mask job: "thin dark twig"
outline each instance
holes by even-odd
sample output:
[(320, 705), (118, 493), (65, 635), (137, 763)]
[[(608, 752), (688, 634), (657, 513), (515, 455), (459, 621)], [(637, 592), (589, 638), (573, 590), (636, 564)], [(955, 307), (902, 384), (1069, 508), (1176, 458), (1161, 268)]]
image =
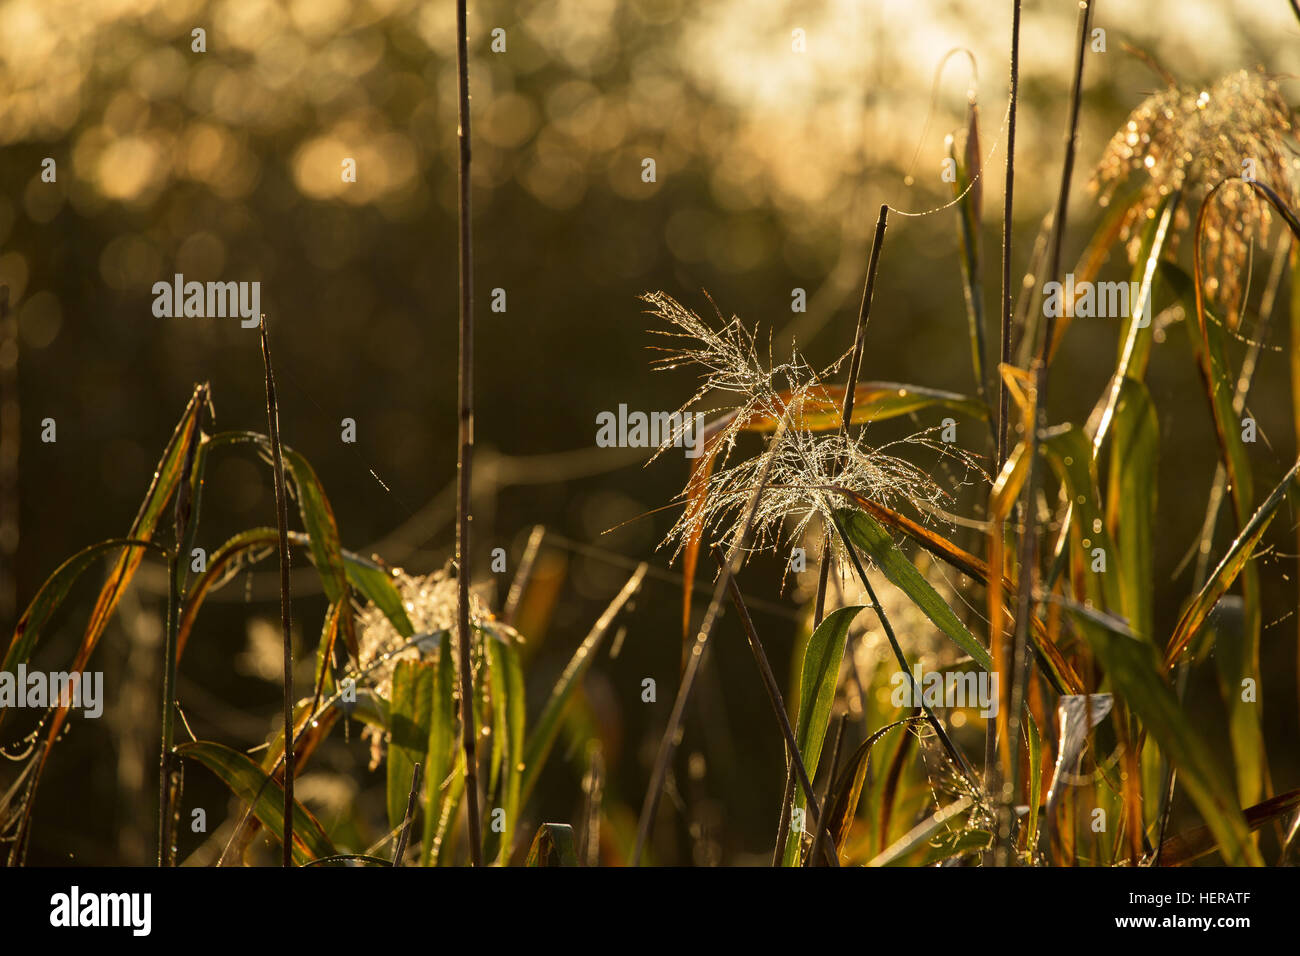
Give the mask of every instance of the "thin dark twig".
[(408, 796), (408, 801), (402, 824), (399, 833), (392, 863), (393, 867), (400, 867), (408, 844), (421, 778), (422, 764), (415, 761), (413, 768), (411, 784)]
[(278, 530), (283, 651), (283, 713), (285, 746), (284, 759), (284, 809), (282, 866), (292, 867), (294, 788), (293, 674), (290, 598), (290, 553), (288, 542), (287, 492), (278, 418), (278, 408), (265, 314), (261, 318), (261, 343), (264, 362), (268, 412), (268, 435), (272, 453)]
[(471, 212), (471, 145), (466, 0), (457, 0), (458, 141), (460, 306), (458, 431), (459, 435), (457, 523), (456, 547), (458, 596), (457, 639), (462, 743), (465, 759), (465, 788), (471, 864), (481, 866), (482, 855), (474, 715), (469, 611), (470, 573), (470, 498), (474, 436), (472, 250)]
[(638, 824), (638, 832), (632, 860), (632, 866), (638, 866), (652, 826), (685, 715), (685, 709), (713, 629), (718, 618), (727, 581), (735, 573), (752, 529), (764, 489), (779, 447), (784, 438), (787, 424), (783, 417), (771, 439), (764, 464), (748, 505), (745, 522), (733, 544), (696, 638), (692, 646), (668, 723), (662, 738)]
[[(796, 772), (793, 765), (787, 756), (788, 765), (785, 788), (782, 800), (782, 809), (772, 863), (772, 867), (779, 867), (783, 861), (789, 833), (789, 826), (792, 813)], [(787, 754), (790, 752), (787, 746)]]
[[(727, 590), (740, 618), (770, 702), (783, 734), (787, 750), (791, 757), (791, 774), (795, 774), (805, 793), (809, 810), (812, 815), (814, 825), (819, 832), (824, 824), (821, 809), (823, 804), (819, 802), (799, 751), (795, 734), (790, 722), (782, 696), (765, 651), (739, 589), (733, 579), (728, 581)], [(838, 865), (838, 859), (831, 859), (832, 865)], [(788, 826), (788, 816), (784, 819)]]
[[(822, 807), (829, 807), (832, 799), (831, 791), (837, 774), (842, 742), (848, 714), (842, 714), (837, 724), (837, 728), (831, 752), (831, 758), (822, 801)], [(815, 825), (815, 835), (808, 864), (813, 865), (824, 848), (830, 851), (831, 856), (837, 856), (835, 849), (826, 845), (824, 837), (830, 822), (823, 816)]]
[[(1014, 0), (1010, 65), (1010, 86), (1003, 219), (1002, 258), (1002, 301), (1000, 337), (999, 367), (1010, 364), (1013, 311), (1011, 276), (1011, 251), (1013, 216), (1015, 139), (1016, 135), (1019, 76), (1019, 56), (1021, 0)], [(997, 377), (999, 383), (997, 471), (1000, 472), (1008, 457), (1009, 399), (1008, 387), (999, 370)]]

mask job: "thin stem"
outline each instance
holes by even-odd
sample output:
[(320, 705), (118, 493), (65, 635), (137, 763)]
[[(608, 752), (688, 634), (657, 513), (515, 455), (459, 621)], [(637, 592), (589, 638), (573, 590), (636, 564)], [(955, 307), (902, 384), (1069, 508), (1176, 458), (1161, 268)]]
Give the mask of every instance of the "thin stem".
[(856, 383), (860, 372), (865, 342), (865, 332), (869, 320), (879, 262), (879, 257), (887, 224), (889, 207), (883, 203), (880, 208), (869, 258), (868, 269), (862, 296), (847, 384), (843, 403), (841, 431), (846, 432), (850, 425), (855, 402)]
[[(1013, 645), (1009, 671), (1011, 692), (1007, 717), (1008, 727), (1009, 774), (1002, 787), (998, 855), (1001, 865), (1009, 864), (1013, 850), (1012, 808), (1019, 783), (1019, 740), (1026, 679), (1031, 661), (1027, 651), (1029, 620), (1032, 613), (1038, 561), (1038, 527), (1034, 517), (1040, 468), (1037, 460), (1040, 433), (1047, 427), (1046, 407), (1051, 350), (1055, 332), (1055, 314), (1048, 313), (1036, 362), (1036, 383), (1034, 389), (1033, 426), (1025, 437), (1028, 459), (1022, 506), (1023, 529), (1019, 549), (1019, 586)], [(1059, 273), (1062, 247), (1066, 225), (1070, 187), (1075, 160), (1083, 71), (1093, 6), (1090, 0), (1079, 0), (1077, 53), (1071, 95), (1070, 112), (1062, 174), (1053, 226), (1052, 246), (1047, 274), (1054, 279)]]
[[(821, 807), (799, 751), (795, 734), (790, 722), (782, 696), (766, 653), (741, 594), (733, 579), (729, 579), (727, 586), (728, 593), (739, 615), (771, 705), (783, 734), (786, 746), (791, 757), (792, 779), (795, 774), (804, 790), (815, 827), (819, 833), (823, 825)], [(838, 861), (833, 852), (828, 854), (828, 861), (837, 866)], [(788, 816), (783, 816), (783, 825), (788, 826)]]
[(287, 492), (278, 418), (278, 407), (270, 353), (266, 319), (263, 314), (261, 322), (261, 340), (264, 363), (268, 409), (268, 436), (272, 452), (279, 545), (281, 612), (283, 650), (283, 715), (285, 748), (284, 757), (284, 785), (282, 863), (284, 867), (292, 867), (294, 789), (293, 670), (290, 599), (290, 554), (288, 542)]
[[(1000, 474), (1009, 456), (1009, 390), (1001, 369), (1011, 363), (1011, 341), (1014, 322), (1014, 308), (1011, 281), (1011, 251), (1013, 222), (1015, 155), (1019, 77), (1019, 57), (1021, 0), (1014, 0), (1010, 62), (1010, 82), (1002, 238), (1000, 336), (999, 365), (996, 376), (999, 389), (996, 442), (996, 474)], [(997, 760), (996, 745), (997, 720), (989, 718), (986, 722), (984, 763), (985, 769), (985, 787), (991, 795), (1000, 785), (1000, 766)], [(1001, 520), (995, 522), (992, 532), (1000, 541), (1003, 532)], [(998, 639), (990, 633), (990, 644), (993, 649), (1001, 644), (1000, 627)], [(994, 658), (994, 672), (1002, 670), (1002, 662)], [(1001, 567), (992, 569), (990, 573), (1001, 573)]]
[(400, 867), (407, 848), (422, 772), (422, 764), (415, 761), (413, 768), (412, 777), (405, 814), (399, 833), (392, 863), (392, 867)]
[(902, 672), (907, 676), (914, 699), (922, 699), (921, 709), (938, 736), (942, 745), (952, 761), (969, 779), (973, 787), (978, 787), (978, 781), (966, 758), (957, 749), (922, 695), (888, 618), (876, 595), (852, 543), (839, 520), (835, 518), (833, 523), (861, 583), (866, 591), (873, 610), (881, 624)]
[(469, 610), (470, 572), (470, 497), (474, 438), (472, 248), (471, 217), (471, 141), (468, 66), (466, 0), (457, 0), (458, 127), (459, 158), (458, 175), (459, 197), (460, 332), (459, 337), (459, 416), (458, 493), (456, 549), (458, 593), (458, 620), (457, 637), (462, 745), (465, 757), (465, 787), (471, 864), (481, 866), (482, 856), (473, 696)]
[[(837, 725), (822, 802), (823, 807), (830, 807), (831, 793), (838, 767), (845, 726), (847, 722), (847, 714), (842, 714)], [(825, 847), (831, 857), (837, 856), (835, 849), (826, 846), (824, 839), (829, 822), (824, 816), (815, 823), (815, 835), (809, 861), (812, 866)]]
[(1011, 278), (1011, 250), (1013, 218), (1015, 139), (1016, 135), (1019, 76), (1019, 54), (1021, 11), (1021, 0), (1014, 0), (1010, 65), (1010, 86), (1003, 217), (1002, 258), (1002, 306), (1000, 320), (999, 383), (997, 460), (997, 472), (1004, 466), (1008, 455), (1009, 391), (1000, 371), (1001, 366), (1010, 364), (1011, 341), (1013, 321), (1013, 308)]

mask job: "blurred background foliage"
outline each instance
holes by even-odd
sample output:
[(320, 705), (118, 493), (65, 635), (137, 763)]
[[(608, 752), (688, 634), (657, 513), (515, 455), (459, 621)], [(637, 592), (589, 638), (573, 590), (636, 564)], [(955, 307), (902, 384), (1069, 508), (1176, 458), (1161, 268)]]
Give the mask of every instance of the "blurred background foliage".
[[(65, 555), (128, 529), (160, 451), (196, 380), (212, 382), (218, 428), (264, 428), (265, 410), (256, 334), (233, 320), (154, 318), (151, 285), (165, 279), (260, 281), (274, 342), (284, 440), (311, 459), (333, 503), (345, 546), (421, 573), (445, 562), (454, 543), (456, 301), (454, 5), (400, 0), (9, 0), (0, 8), (0, 280), (9, 286), (18, 337), (0, 349), (21, 412), (17, 516), (1, 532), (8, 599), (21, 608)], [(530, 638), (529, 699), (534, 710), (577, 643), (640, 558), (668, 570), (668, 553), (653, 554), (674, 512), (607, 529), (668, 502), (684, 483), (685, 465), (675, 453), (642, 470), (643, 454), (594, 448), (595, 414), (611, 408), (675, 408), (696, 386), (689, 378), (649, 374), (640, 292), (660, 288), (704, 312), (704, 290), (786, 351), (792, 338), (817, 365), (848, 348), (876, 205), (921, 211), (952, 198), (939, 173), (946, 135), (964, 124), (968, 84), (982, 106), (987, 304), (996, 299), (1010, 5), (977, 0), (746, 2), (739, 0), (491, 0), (471, 4), (477, 321), (476, 577), (504, 592), (509, 576), (488, 574), (488, 549), (506, 547), (513, 568), (532, 525), (552, 531), (520, 629)], [(29, 862), (140, 863), (150, 861), (164, 572), (143, 572), (95, 658), (111, 690), (102, 722), (76, 719), (44, 782)], [(1297, 23), (1284, 0), (1105, 0), (1096, 15), (1108, 50), (1089, 59), (1067, 262), (1081, 254), (1101, 215), (1083, 184), (1126, 113), (1162, 83), (1121, 44), (1147, 49), (1184, 84), (1207, 86), (1232, 68), (1300, 72)], [(685, 813), (693, 840), (656, 847), (662, 859), (701, 863), (754, 861), (769, 853), (779, 805), (782, 749), (734, 621), (716, 643), (684, 745), (689, 772), (668, 802)], [(955, 210), (893, 221), (886, 243), (863, 376), (971, 392)], [(196, 734), (248, 748), (279, 721), (273, 561), (214, 595), (181, 671), (180, 698)], [(606, 801), (633, 813), (677, 677), (679, 586), (668, 572), (648, 579), (615, 660), (602, 659), (586, 680), (584, 707), (610, 773)], [(1171, 534), (1157, 557), (1157, 633), (1167, 633), (1179, 610), (1171, 576), (1200, 523), (1217, 456), (1186, 341), (1158, 348), (1148, 380), (1162, 415), (1160, 519)], [(1025, 3), (1014, 275), (1020, 276), (1060, 175), (1075, 3)], [(249, 455), (226, 454), (209, 471), (201, 541), (210, 551), (237, 529), (274, 522), (268, 473)], [(300, 781), (299, 795), (328, 822), (354, 803), (383, 808), (382, 774), (365, 775), (365, 746), (337, 735)], [(1082, 421), (1113, 368), (1116, 327), (1097, 319), (1074, 324), (1051, 400), (1059, 418)], [(759, 561), (741, 579), (784, 680), (802, 613), (792, 595), (778, 596), (779, 562)], [(1275, 344), (1265, 351), (1252, 401), (1272, 456), (1290, 462), (1285, 356)], [(537, 820), (576, 816), (587, 755), (579, 746), (546, 773), (530, 811)], [(304, 662), (325, 604), (313, 573), (298, 569), (295, 606)], [(95, 590), (86, 584), (36, 661), (68, 660)], [(1264, 631), (1265, 667), (1295, 674), (1294, 618)], [(1265, 708), (1268, 739), (1296, 737), (1294, 682)], [(185, 805), (227, 806), (221, 784), (191, 770)], [(1265, 582), (1266, 625), (1295, 610), (1294, 583)], [(980, 72), (955, 56), (932, 86), (945, 52), (969, 48)], [(640, 703), (642, 677), (659, 679), (658, 706)], [(791, 314), (791, 289), (807, 289), (808, 312)], [(40, 443), (40, 421), (57, 420), (58, 443)], [(508, 312), (488, 311), (492, 289), (507, 290)], [(342, 158), (357, 159), (357, 183), (340, 182)], [(357, 443), (340, 442), (341, 419), (356, 419)], [(971, 448), (987, 454), (982, 425), (969, 424)], [(57, 160), (57, 183), (40, 182), (43, 158)], [(490, 52), (490, 30), (506, 30), (506, 53)], [(641, 181), (642, 158), (656, 159), (657, 182)], [(806, 30), (807, 53), (791, 51), (792, 29)], [(191, 52), (193, 28), (206, 29), (206, 53)], [(1118, 252), (1104, 277), (1128, 275)]]

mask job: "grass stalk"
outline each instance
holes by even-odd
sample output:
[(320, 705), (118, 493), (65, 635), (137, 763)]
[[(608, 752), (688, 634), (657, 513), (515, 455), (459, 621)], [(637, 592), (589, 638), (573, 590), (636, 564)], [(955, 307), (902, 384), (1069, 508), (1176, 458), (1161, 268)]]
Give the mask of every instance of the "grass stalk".
[[(1008, 124), (1005, 170), (1001, 264), (1001, 294), (998, 380), (998, 401), (996, 435), (996, 475), (1002, 471), (1009, 454), (1009, 388), (1000, 368), (1010, 364), (1012, 330), (1014, 323), (1014, 307), (1011, 280), (1011, 250), (1013, 223), (1016, 136), (1019, 77), (1019, 60), (1021, 0), (1014, 0), (1013, 7), (1009, 89)], [(1000, 785), (1000, 769), (997, 759), (997, 720), (989, 719), (986, 723), (984, 762), (986, 791), (993, 794)], [(990, 646), (996, 671), (1004, 670), (999, 651), (1002, 643), (1000, 626), (997, 633), (990, 632)], [(991, 534), (1000, 543), (1003, 535), (1003, 523), (996, 519)], [(1000, 616), (994, 612), (991, 619), (996, 624), (1000, 624)], [(1003, 568), (991, 569), (997, 574)]]
[[(279, 549), (281, 615), (283, 650), (284, 796), (284, 831), (282, 843), (282, 866), (292, 867), (294, 789), (293, 674), (290, 597), (290, 552), (288, 542), (287, 490), (278, 418), (278, 408), (266, 321), (264, 314), (261, 321), (261, 344), (264, 363), (268, 413), (268, 435), (272, 452)], [(174, 653), (168, 665), (174, 669)], [(186, 488), (187, 482), (183, 481), (181, 487)]]
[[(821, 812), (823, 804), (819, 802), (797, 746), (797, 739), (790, 723), (786, 707), (766, 653), (741, 594), (733, 579), (729, 579), (727, 586), (728, 593), (739, 615), (766, 691), (784, 738), (792, 769), (804, 791), (817, 833), (821, 832), (825, 824)], [(838, 861), (833, 852), (827, 856), (832, 865), (838, 865)], [(783, 812), (783, 828), (788, 828), (789, 814)], [(782, 844), (782, 857), (784, 849), (783, 841), (777, 841)], [(779, 865), (780, 856), (774, 865)]]
[[(1018, 552), (1019, 577), (1015, 625), (1009, 672), (1011, 690), (1007, 715), (1009, 764), (1002, 788), (1000, 803), (997, 861), (1002, 865), (1009, 864), (1013, 852), (1013, 806), (1019, 781), (1019, 743), (1025, 687), (1031, 661), (1027, 650), (1029, 622), (1033, 609), (1038, 557), (1038, 528), (1034, 516), (1040, 470), (1038, 458), (1039, 433), (1047, 427), (1046, 407), (1051, 350), (1055, 334), (1055, 315), (1047, 314), (1035, 366), (1033, 425), (1026, 437), (1028, 463), (1022, 502), (1022, 531)], [(1054, 219), (1048, 274), (1054, 280), (1060, 273), (1061, 250), (1066, 226), (1070, 188), (1076, 154), (1083, 71), (1093, 7), (1091, 0), (1080, 0), (1076, 57), (1062, 174)]]
[(472, 284), (473, 279), (471, 215), (471, 139), (467, 37), (467, 0), (457, 0), (458, 136), (459, 153), (458, 174), (459, 203), (458, 208), (459, 229), (458, 244), (460, 300), (459, 319), (458, 485), (456, 551), (458, 593), (457, 602), (457, 637), (462, 748), (465, 756), (465, 793), (468, 821), (471, 865), (481, 866), (482, 854), (474, 716), (469, 607), (470, 575), (470, 498), (474, 441), (473, 341), (474, 337)]

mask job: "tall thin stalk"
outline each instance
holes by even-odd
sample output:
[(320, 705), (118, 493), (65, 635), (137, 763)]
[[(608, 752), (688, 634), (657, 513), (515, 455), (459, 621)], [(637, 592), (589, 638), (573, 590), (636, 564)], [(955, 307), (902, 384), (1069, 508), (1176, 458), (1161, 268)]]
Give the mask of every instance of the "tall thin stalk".
[[(1022, 533), (1018, 548), (1019, 582), (1013, 645), (1009, 671), (1011, 691), (1007, 719), (1010, 758), (1009, 773), (1002, 786), (998, 857), (1003, 866), (1009, 862), (1013, 851), (1012, 807), (1018, 786), (1020, 719), (1030, 661), (1027, 649), (1029, 622), (1032, 612), (1038, 557), (1038, 528), (1033, 516), (1040, 470), (1038, 458), (1039, 435), (1047, 426), (1046, 407), (1051, 348), (1055, 333), (1055, 315), (1048, 313), (1044, 327), (1035, 369), (1033, 424), (1025, 438), (1028, 460), (1022, 503)], [(1091, 0), (1080, 0), (1077, 47), (1062, 175), (1054, 219), (1051, 251), (1047, 275), (1054, 279), (1060, 274), (1060, 263), (1076, 149), (1083, 71), (1093, 6)]]
[[(1009, 454), (1009, 389), (1000, 369), (1010, 364), (1012, 330), (1014, 322), (1014, 308), (1011, 281), (1011, 246), (1012, 242), (1017, 114), (1019, 78), (1019, 57), (1021, 0), (1014, 0), (1010, 62), (1010, 81), (1003, 217), (999, 364), (996, 376), (998, 383), (998, 402), (996, 444), (996, 474), (1000, 474)], [(991, 795), (999, 784), (1000, 772), (996, 751), (997, 720), (990, 717), (986, 722), (985, 751), (985, 788)], [(998, 604), (991, 614), (990, 646), (995, 672), (1003, 670), (1001, 626)], [(1002, 542), (1003, 528), (1001, 520), (995, 520), (990, 533), (996, 542)], [(991, 571), (998, 574), (1003, 569), (999, 566)]]
[(459, 240), (458, 245), (460, 273), (459, 389), (458, 428), (459, 435), (456, 555), (458, 592), (458, 620), (457, 637), (462, 743), (465, 759), (465, 787), (471, 864), (481, 866), (482, 855), (474, 715), (469, 612), (470, 566), (470, 497), (474, 438), (473, 431), (473, 326), (471, 200), (471, 147), (466, 0), (457, 0), (457, 12)]
[(287, 492), (278, 418), (278, 409), (265, 315), (261, 317), (261, 342), (264, 362), (268, 411), (268, 434), (272, 452), (278, 530), (283, 657), (284, 783), (284, 830), (282, 842), (282, 866), (292, 867), (294, 787), (293, 678), (290, 599), (290, 554), (288, 543)]

